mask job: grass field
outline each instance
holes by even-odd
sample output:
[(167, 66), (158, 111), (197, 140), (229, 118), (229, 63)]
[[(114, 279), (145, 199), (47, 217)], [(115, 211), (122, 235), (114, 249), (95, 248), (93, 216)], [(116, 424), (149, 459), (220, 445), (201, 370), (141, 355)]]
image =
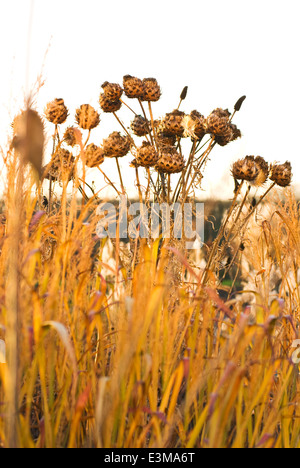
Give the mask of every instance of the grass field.
[[(122, 86), (104, 82), (99, 104), (103, 112), (114, 114), (121, 133), (115, 132), (99, 145), (91, 144), (93, 130), (99, 123), (99, 113), (89, 105), (78, 107), (75, 127), (66, 127), (68, 112), (62, 99), (48, 103), (42, 120), (29, 103), (14, 120), (10, 145), (2, 148), (5, 177), (5, 196), (0, 228), (0, 358), (0, 398), (0, 446), (5, 447), (51, 448), (56, 447), (140, 448), (147, 447), (176, 448), (300, 448), (300, 430), (298, 350), (300, 293), (299, 287), (300, 241), (299, 207), (291, 187), (291, 168), (289, 164), (269, 164), (259, 157), (249, 156), (238, 161), (228, 171), (228, 183), (235, 189), (222, 218), (216, 222), (214, 208), (207, 203), (205, 233), (211, 232), (201, 250), (186, 250), (186, 238), (131, 239), (126, 244), (118, 239), (98, 239), (96, 230), (99, 220), (100, 188), (86, 186), (86, 171), (100, 171), (104, 158), (110, 158), (119, 176), (119, 184), (112, 184), (110, 174), (104, 174), (106, 182), (118, 196), (126, 194), (126, 180), (120, 170), (119, 159), (131, 153), (131, 166), (136, 175), (137, 199), (148, 208), (152, 202), (182, 204), (194, 201), (205, 173), (205, 165), (216, 144), (224, 146), (242, 135), (231, 120), (240, 110), (244, 97), (236, 102), (233, 114), (218, 108), (206, 118), (196, 111), (187, 114), (177, 109), (158, 121), (153, 114), (152, 105), (161, 95), (155, 79), (134, 81), (127, 75)], [(136, 106), (131, 127), (119, 119), (117, 112), (120, 105)], [(46, 165), (42, 160), (46, 128), (53, 133), (53, 148)], [(139, 183), (142, 170), (147, 181), (146, 188)], [(187, 153), (182, 149), (188, 140), (191, 146)], [(185, 88), (180, 97), (180, 106), (186, 95)]]

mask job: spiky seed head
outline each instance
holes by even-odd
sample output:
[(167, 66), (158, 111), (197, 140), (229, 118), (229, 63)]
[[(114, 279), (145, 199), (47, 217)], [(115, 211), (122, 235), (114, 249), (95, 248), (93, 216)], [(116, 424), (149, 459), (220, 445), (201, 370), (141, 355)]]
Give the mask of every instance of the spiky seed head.
[(61, 124), (65, 122), (68, 116), (68, 110), (64, 103), (64, 100), (61, 98), (57, 98), (52, 101), (48, 103), (47, 104), (44, 110), (44, 112), (46, 119), (56, 125)]
[(157, 162), (159, 156), (154, 146), (152, 146), (149, 142), (143, 141), (142, 145), (141, 147), (137, 149), (136, 161), (139, 166), (148, 167), (154, 166)]
[(97, 111), (91, 105), (87, 104), (84, 104), (79, 107), (81, 108), (76, 109), (75, 119), (78, 125), (83, 129), (91, 130), (92, 129), (98, 126), (98, 125), (100, 121), (100, 117)]
[(74, 127), (68, 127), (65, 131), (63, 137), (64, 142), (68, 145), (72, 147), (80, 143), (78, 141), (82, 135), (79, 129)]
[(179, 152), (173, 147), (166, 147), (160, 151), (159, 158), (155, 167), (155, 169), (159, 172), (171, 174), (174, 173), (178, 173), (182, 171), (185, 165), (184, 159)]
[(104, 93), (101, 93), (99, 99), (99, 103), (102, 110), (106, 113), (110, 113), (118, 111), (121, 107), (122, 106), (122, 102), (118, 99), (114, 101), (110, 100)]
[(291, 163), (287, 161), (285, 164), (280, 164), (282, 165), (275, 164), (271, 165), (270, 176), (270, 180), (271, 180), (281, 187), (286, 187), (290, 185), (291, 184), (292, 176), (292, 170)]
[(164, 132), (166, 131), (158, 131), (156, 135), (157, 143), (159, 148), (162, 149), (166, 147), (174, 146), (176, 142), (176, 136), (174, 135), (169, 135), (171, 134)]
[(257, 177), (259, 173), (259, 169), (255, 162), (255, 158), (252, 156), (247, 156), (243, 159), (239, 160), (233, 164), (232, 170), (232, 174), (235, 180), (245, 180), (249, 182), (254, 182)]
[(49, 179), (51, 175), (52, 180), (61, 180), (67, 176), (70, 181), (74, 175), (74, 171), (75, 159), (71, 152), (66, 149), (59, 147), (53, 156), (49, 164), (44, 168), (44, 172), (43, 177)]
[(177, 110), (172, 111), (174, 112), (169, 113), (168, 112), (163, 120), (165, 131), (165, 132), (170, 134), (173, 135), (179, 136), (183, 136), (184, 132), (183, 119), (185, 117), (185, 113), (181, 111)]
[(92, 143), (86, 147), (85, 152), (85, 165), (91, 168), (96, 167), (100, 165), (104, 162), (104, 149)]
[(230, 123), (228, 127), (226, 132), (224, 132), (224, 135), (215, 137), (215, 142), (221, 146), (224, 146), (233, 141), (241, 137), (241, 132), (237, 127), (235, 124)]
[(146, 120), (143, 116), (139, 115), (136, 115), (134, 119), (131, 123), (131, 128), (133, 132), (136, 136), (144, 136), (148, 134), (149, 134), (149, 130), (151, 127), (150, 122)]
[(193, 120), (194, 124), (194, 134), (196, 135), (197, 139), (201, 139), (205, 134), (207, 129), (206, 126), (206, 120), (204, 116), (199, 112), (197, 110), (193, 110), (190, 114), (190, 118)]
[(128, 135), (122, 136), (120, 132), (113, 132), (107, 138), (103, 140), (102, 146), (104, 151), (104, 156), (109, 157), (122, 157), (128, 154), (132, 144), (132, 140)]
[(207, 129), (207, 133), (209, 133), (215, 136), (223, 136), (228, 135), (228, 128), (230, 124), (229, 120), (230, 114), (228, 110), (224, 110), (220, 108), (216, 108), (207, 118), (206, 123)]
[(117, 83), (110, 83), (107, 81), (103, 83), (101, 87), (102, 87), (105, 95), (110, 101), (115, 101), (120, 99), (122, 95), (123, 91), (122, 87)]
[(123, 78), (123, 87), (125, 95), (129, 98), (141, 98), (141, 97), (144, 93), (144, 85), (142, 80), (136, 77), (134, 77), (130, 75), (125, 75)]
[(144, 88), (144, 92), (140, 99), (143, 101), (158, 101), (161, 95), (161, 90), (155, 78), (144, 78), (143, 81)]

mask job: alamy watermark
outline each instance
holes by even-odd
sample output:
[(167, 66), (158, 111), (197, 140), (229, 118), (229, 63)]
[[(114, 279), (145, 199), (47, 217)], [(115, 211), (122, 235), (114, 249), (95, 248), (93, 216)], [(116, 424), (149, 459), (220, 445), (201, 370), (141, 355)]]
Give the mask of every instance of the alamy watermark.
[(98, 206), (96, 213), (100, 217), (96, 230), (97, 236), (100, 238), (138, 239), (136, 238), (149, 239), (167, 238), (185, 239), (185, 245), (186, 249), (197, 249), (203, 245), (204, 239), (204, 203), (187, 203), (183, 204), (179, 203), (154, 203), (146, 204), (139, 202), (131, 203), (128, 207), (128, 200), (126, 196), (121, 196), (118, 204), (108, 203), (104, 203)]

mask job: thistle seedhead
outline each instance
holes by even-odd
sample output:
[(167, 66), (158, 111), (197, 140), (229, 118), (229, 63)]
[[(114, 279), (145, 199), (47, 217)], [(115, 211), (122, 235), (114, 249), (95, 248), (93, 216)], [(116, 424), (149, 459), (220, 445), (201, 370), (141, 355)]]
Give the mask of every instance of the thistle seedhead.
[(72, 147), (73, 147), (78, 144), (82, 135), (79, 129), (75, 127), (68, 127), (65, 131), (63, 137), (64, 142), (68, 145)]
[(124, 136), (121, 135), (120, 132), (112, 132), (108, 137), (108, 138), (103, 140), (102, 146), (104, 151), (104, 155), (107, 157), (122, 157), (128, 154), (132, 144), (132, 140), (128, 135)]
[(139, 166), (148, 167), (154, 166), (157, 163), (159, 156), (154, 146), (152, 146), (149, 142), (143, 141), (142, 145), (141, 147), (137, 149), (137, 152), (136, 161)]
[(271, 180), (281, 187), (286, 187), (290, 185), (291, 184), (292, 176), (292, 172), (291, 163), (287, 161), (285, 164), (278, 165), (278, 164), (271, 165), (270, 173), (270, 180)]
[(101, 87), (102, 87), (105, 95), (110, 101), (116, 101), (120, 99), (122, 95), (123, 91), (122, 87), (119, 84), (115, 83), (110, 83), (106, 81), (106, 82), (103, 83)]
[(136, 77), (134, 77), (130, 75), (125, 75), (123, 78), (123, 86), (125, 95), (129, 98), (141, 98), (145, 91), (144, 84), (142, 80)]
[(122, 106), (122, 102), (119, 100), (118, 99), (114, 101), (110, 100), (104, 93), (101, 93), (99, 99), (99, 103), (102, 110), (106, 113), (110, 113), (118, 111), (121, 107)]
[(158, 172), (171, 174), (174, 173), (178, 173), (182, 171), (185, 165), (185, 162), (181, 154), (177, 152), (177, 150), (173, 147), (166, 147), (160, 151), (159, 158), (155, 167)]
[(134, 119), (131, 123), (131, 128), (133, 132), (136, 136), (144, 136), (148, 134), (149, 134), (149, 130), (151, 127), (150, 122), (140, 115), (136, 115)]
[(44, 166), (44, 170), (43, 177), (49, 179), (51, 175), (52, 180), (61, 180), (67, 176), (69, 181), (74, 177), (74, 173), (75, 159), (71, 152), (66, 149), (59, 147), (56, 151), (51, 160), (49, 164), (45, 168)]
[(52, 101), (48, 103), (47, 104), (44, 110), (44, 113), (47, 120), (56, 125), (61, 124), (65, 122), (68, 116), (68, 110), (64, 103), (64, 100), (61, 98), (57, 98)]
[(183, 136), (184, 132), (183, 120), (185, 116), (184, 112), (177, 110), (172, 111), (174, 112), (168, 113), (167, 113), (163, 120), (163, 124), (165, 129), (165, 132), (172, 135), (179, 136), (179, 137)]
[(243, 159), (239, 160), (235, 162), (232, 168), (232, 174), (235, 180), (245, 180), (249, 182), (254, 182), (257, 177), (259, 173), (259, 169), (255, 162), (255, 158), (252, 156), (247, 156)]
[(229, 118), (230, 118), (230, 114), (228, 110), (224, 110), (220, 108), (218, 108), (211, 112), (211, 113), (207, 118), (206, 122), (207, 132), (215, 136), (220, 137), (228, 136), (228, 129), (230, 125)]
[(104, 162), (104, 149), (92, 143), (86, 147), (85, 154), (85, 165), (91, 168), (96, 167), (100, 165)]
[(81, 108), (76, 109), (75, 119), (78, 125), (83, 129), (91, 130), (92, 129), (98, 126), (100, 121), (100, 117), (98, 113), (91, 105), (87, 104), (84, 104), (79, 107)]
[(143, 101), (158, 101), (161, 95), (161, 90), (155, 78), (144, 78), (143, 80), (144, 92), (140, 99)]

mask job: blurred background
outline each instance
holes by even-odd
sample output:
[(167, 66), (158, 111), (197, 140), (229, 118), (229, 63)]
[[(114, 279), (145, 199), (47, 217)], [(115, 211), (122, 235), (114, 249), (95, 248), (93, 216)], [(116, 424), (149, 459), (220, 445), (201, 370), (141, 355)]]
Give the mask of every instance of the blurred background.
[[(47, 102), (62, 97), (69, 110), (68, 126), (74, 124), (75, 109), (84, 103), (89, 103), (99, 111), (98, 99), (103, 81), (122, 82), (123, 75), (128, 74), (140, 77), (156, 77), (162, 89), (162, 98), (152, 106), (156, 119), (177, 107), (182, 88), (188, 85), (188, 95), (181, 108), (188, 113), (195, 108), (206, 116), (216, 107), (232, 109), (237, 99), (244, 94), (248, 97), (234, 120), (242, 132), (243, 137), (223, 148), (216, 146), (207, 167), (200, 197), (226, 200), (232, 196), (233, 182), (229, 175), (232, 162), (247, 155), (262, 155), (268, 162), (290, 160), (293, 166), (294, 186), (298, 194), (300, 187), (300, 161), (298, 143), (300, 96), (299, 90), (300, 72), (298, 61), (300, 37), (299, 26), (299, 1), (255, 0), (242, 2), (237, 0), (186, 0), (182, 2), (154, 0), (145, 3), (140, 0), (111, 0), (107, 2), (96, 0), (14, 0), (1, 1), (0, 13), (1, 68), (0, 83), (0, 146), (5, 146), (12, 119), (24, 103), (24, 95), (43, 84), (35, 98), (35, 106), (41, 113)], [(121, 129), (112, 115), (101, 113), (101, 124), (93, 133), (90, 141), (98, 145), (112, 131)], [(130, 159), (126, 157), (121, 160), (129, 196), (134, 189), (134, 171), (128, 167)], [(133, 115), (123, 106), (118, 115), (128, 124)], [(96, 184), (101, 182), (97, 170), (90, 170), (88, 178)], [(115, 167), (109, 168), (111, 161), (106, 161), (103, 169), (117, 178)], [(47, 123), (49, 142), (54, 128)], [(138, 106), (134, 109), (140, 113)]]

